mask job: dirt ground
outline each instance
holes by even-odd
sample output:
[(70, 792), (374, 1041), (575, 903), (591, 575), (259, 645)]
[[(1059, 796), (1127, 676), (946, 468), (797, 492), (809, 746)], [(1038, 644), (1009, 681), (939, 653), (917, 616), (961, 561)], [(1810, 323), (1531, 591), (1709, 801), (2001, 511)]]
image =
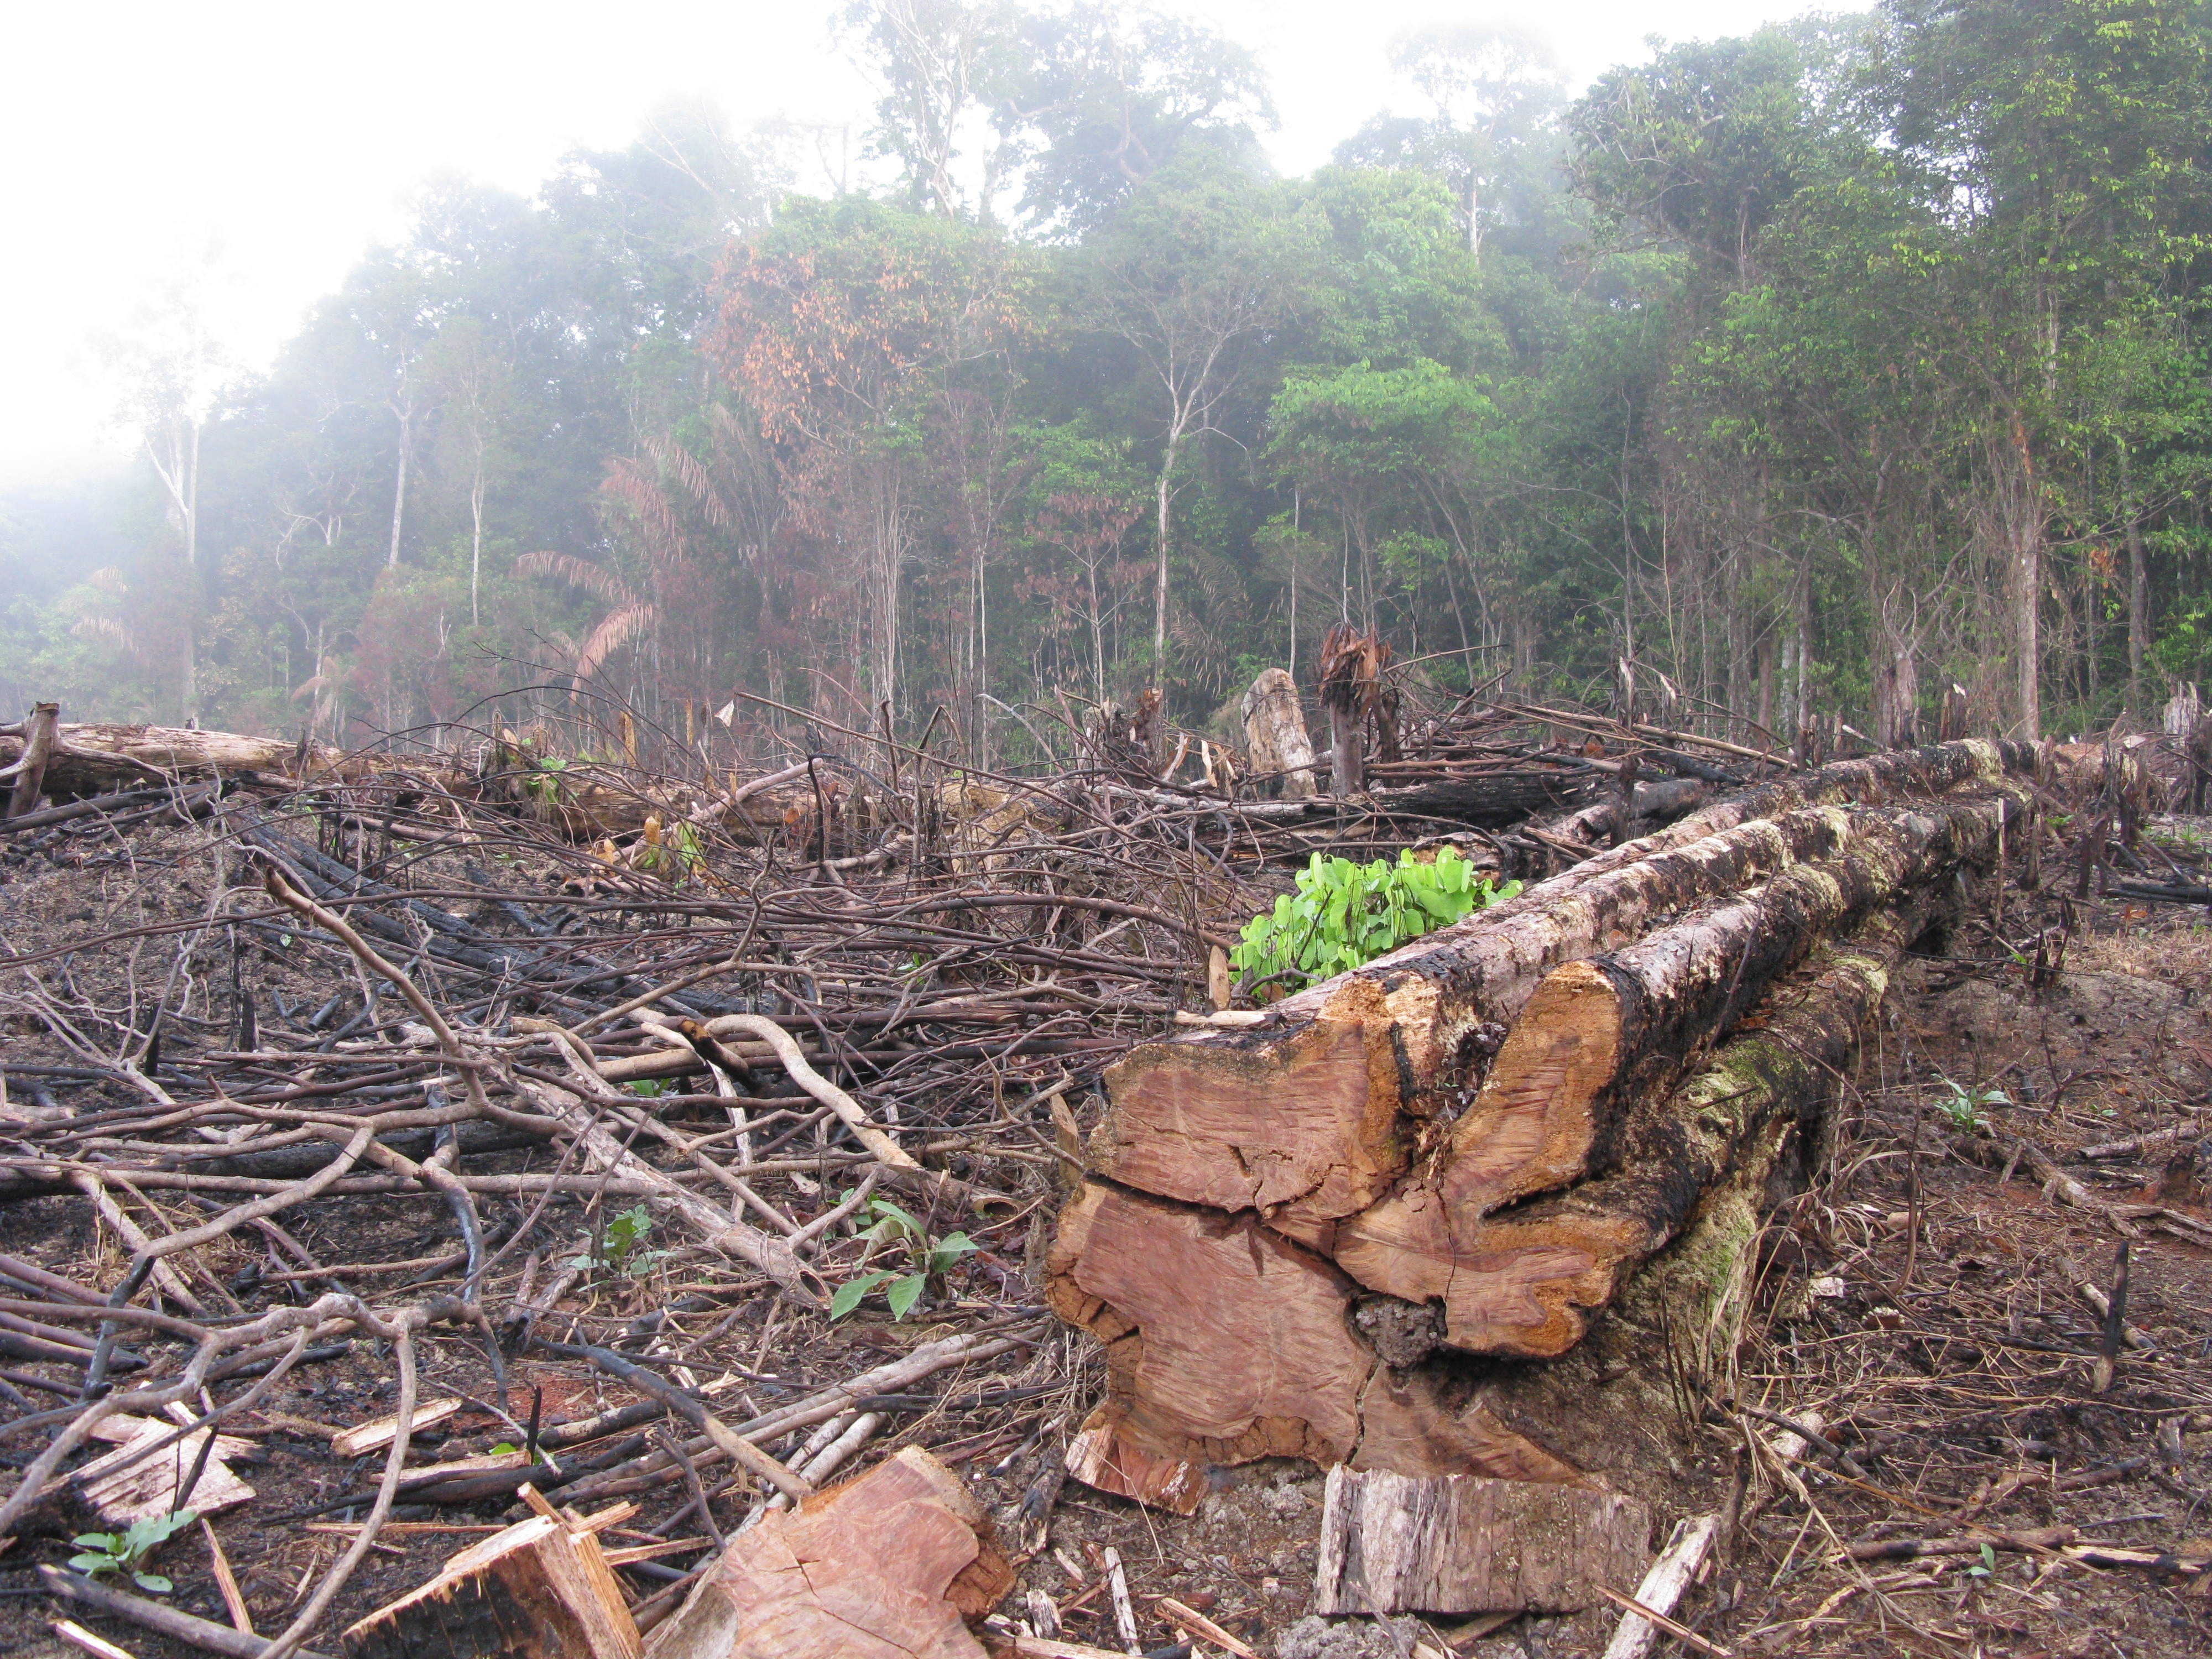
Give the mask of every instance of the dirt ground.
[[(2212, 1224), (2212, 927), (2201, 909), (2084, 903), (2055, 984), (2030, 987), (2033, 937), (2058, 911), (2014, 899), (2012, 913), (1959, 931), (1943, 955), (1913, 960), (1836, 1113), (1840, 1129), (1826, 1178), (1775, 1212), (1751, 1278), (1714, 1299), (1703, 1329), (1672, 1326), (1631, 1293), (1574, 1354), (1547, 1367), (1469, 1368), (1510, 1421), (1564, 1457), (1650, 1504), (1657, 1542), (1680, 1517), (1717, 1512), (1729, 1526), (1724, 1556), (1677, 1616), (1732, 1653), (2177, 1656), (2212, 1651), (2212, 1575), (2179, 1570), (2212, 1548), (2212, 1258), (2188, 1223)], [(1620, 1614), (1396, 1628), (1306, 1620), (1323, 1477), (1309, 1465), (1264, 1463), (1222, 1471), (1197, 1516), (1153, 1514), (1069, 1482), (1046, 1552), (1023, 1565), (1021, 1583), (1061, 1601), (1070, 1637), (1118, 1648), (1095, 1553), (1110, 1546), (1126, 1563), (1148, 1649), (1175, 1644), (1152, 1599), (1168, 1594), (1285, 1659), (1410, 1653), (1417, 1642), (1471, 1655), (1597, 1655)], [(589, 1285), (558, 1309), (576, 1328), (639, 1339), (753, 1410), (845, 1377), (925, 1340), (1035, 1310), (1028, 1282), (1054, 1194), (1039, 1174), (1024, 1212), (984, 1228), (944, 1298), (898, 1324), (874, 1310), (831, 1327), (693, 1251)], [(388, 1359), (367, 1341), (300, 1371), (267, 1411), (237, 1429), (256, 1449), (238, 1468), (258, 1496), (214, 1522), (260, 1632), (281, 1629), (363, 1511), (377, 1462), (338, 1464), (318, 1432), (388, 1413), (397, 1391)], [(896, 1413), (862, 1462), (920, 1443), (963, 1471), (1008, 1529), (1043, 1456), (1089, 1410), (1100, 1379), (1086, 1343), (1045, 1321), (1033, 1346), (922, 1385), (932, 1401)], [(480, 1337), (439, 1330), (424, 1342), (423, 1395), (462, 1395), (469, 1407), (418, 1442), (422, 1458), (458, 1456), (510, 1441), (536, 1389), (549, 1425), (633, 1398), (586, 1366), (530, 1357), (508, 1363), (505, 1419)], [(134, 913), (187, 915), (206, 899), (143, 840), (102, 866), (6, 871), (0, 932)], [(339, 1280), (385, 1292), (408, 1282), (373, 1265), (434, 1255), (452, 1243), (452, 1218), (434, 1199), (349, 1196), (303, 1206), (284, 1224)], [(446, 1556), (520, 1510), (498, 1503), (405, 1510), (342, 1595), (317, 1646), (333, 1653), (343, 1626), (431, 1575)], [(0, 1250), (107, 1288), (125, 1255), (76, 1194), (0, 1203)], [(65, 1559), (82, 1516), (49, 1514), (0, 1550), (0, 1652), (61, 1653), (33, 1569)], [(220, 1246), (193, 1282), (212, 1312), (318, 1291), (261, 1241)], [(2007, 1534), (2057, 1526), (2148, 1559), (2099, 1568), (2045, 1547), (1911, 1555), (1911, 1540), (1979, 1540), (1961, 1522)], [(177, 1607), (226, 1622), (204, 1537), (188, 1529), (159, 1553)], [(2121, 1243), (2130, 1253), (2124, 1319), (2148, 1339), (2099, 1376), (2101, 1321), (2078, 1287), (2111, 1288)], [(250, 946), (240, 971), (295, 1001), (343, 989), (331, 975)], [(1818, 1413), (1836, 1449), (1785, 1469), (1753, 1447), (1780, 1432), (1768, 1416)], [(588, 1227), (577, 1201), (548, 1203), (526, 1244), (549, 1260), (584, 1245)], [(70, 1615), (146, 1659), (191, 1650), (80, 1609)], [(2178, 1150), (2081, 1160), (2082, 1149), (2179, 1127)], [(652, 1492), (617, 1541), (649, 1540), (684, 1495)], [(7, 1028), (9, 1066), (63, 1061), (19, 1022)], [(2025, 1139), (2086, 1189), (2087, 1207), (2037, 1178)], [(66, 1403), (65, 1371), (9, 1359), (9, 1374), (48, 1379), (39, 1408)], [(494, 1273), (484, 1302), (502, 1306), (520, 1283), (520, 1249)], [(471, 1162), (484, 1170), (545, 1166), (545, 1152), (507, 1152)], [(161, 1194), (138, 1212), (182, 1226), (192, 1206)], [(96, 1109), (104, 1085), (52, 1083), (78, 1112)], [(757, 1501), (740, 1486), (714, 1504), (726, 1530)], [(37, 1446), (0, 1428), (0, 1462), (20, 1469)], [(693, 1563), (676, 1553), (662, 1575), (626, 1569), (641, 1594)], [(520, 1202), (487, 1206), (495, 1235), (526, 1219)], [(2173, 1216), (2115, 1214), (2106, 1205), (2161, 1206)]]

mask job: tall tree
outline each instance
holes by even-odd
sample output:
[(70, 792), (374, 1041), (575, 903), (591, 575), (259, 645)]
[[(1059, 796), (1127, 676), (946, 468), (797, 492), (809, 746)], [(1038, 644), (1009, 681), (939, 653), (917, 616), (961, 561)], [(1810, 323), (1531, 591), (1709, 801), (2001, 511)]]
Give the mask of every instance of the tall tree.
[(1290, 198), (1216, 157), (1194, 153), (1135, 193), (1082, 251), (1080, 313), (1091, 327), (1123, 342), (1138, 360), (1157, 418), (1161, 452), (1155, 483), (1156, 566), (1153, 642), (1154, 672), (1164, 672), (1173, 544), (1171, 509), (1178, 467), (1192, 439), (1207, 431), (1247, 368), (1247, 346), (1293, 313), (1313, 267), (1321, 228), (1311, 216), (1298, 213)]

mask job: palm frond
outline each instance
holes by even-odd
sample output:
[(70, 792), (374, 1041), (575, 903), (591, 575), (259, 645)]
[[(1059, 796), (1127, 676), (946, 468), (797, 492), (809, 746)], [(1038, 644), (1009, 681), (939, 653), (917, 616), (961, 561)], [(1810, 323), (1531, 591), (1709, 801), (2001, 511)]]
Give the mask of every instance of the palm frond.
[(538, 550), (518, 556), (512, 570), (515, 576), (546, 576), (569, 584), (618, 607), (635, 605), (635, 598), (617, 574), (604, 567), (573, 555), (550, 550)]
[(706, 519), (717, 528), (726, 528), (730, 521), (729, 510), (710, 472), (683, 445), (665, 435), (647, 439), (647, 450), (665, 470), (672, 475), (698, 505)]
[(89, 612), (80, 617), (72, 628), (72, 634), (82, 638), (101, 640), (118, 648), (143, 666), (152, 666), (149, 653), (135, 634), (116, 617)]
[(649, 604), (632, 603), (611, 613), (594, 630), (577, 656), (573, 672), (579, 684), (589, 678), (613, 652), (647, 632), (657, 620), (657, 607)]

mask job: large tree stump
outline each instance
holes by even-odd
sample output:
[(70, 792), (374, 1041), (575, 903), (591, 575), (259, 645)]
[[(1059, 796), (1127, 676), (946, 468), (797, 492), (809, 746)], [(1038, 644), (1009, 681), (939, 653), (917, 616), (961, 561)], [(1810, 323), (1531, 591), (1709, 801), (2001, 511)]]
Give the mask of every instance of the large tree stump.
[(1304, 799), (1316, 794), (1316, 754), (1301, 708), (1297, 684), (1290, 673), (1281, 668), (1263, 669), (1243, 696), (1241, 710), (1248, 741), (1250, 770), (1255, 778), (1279, 777), (1279, 796), (1285, 799)]

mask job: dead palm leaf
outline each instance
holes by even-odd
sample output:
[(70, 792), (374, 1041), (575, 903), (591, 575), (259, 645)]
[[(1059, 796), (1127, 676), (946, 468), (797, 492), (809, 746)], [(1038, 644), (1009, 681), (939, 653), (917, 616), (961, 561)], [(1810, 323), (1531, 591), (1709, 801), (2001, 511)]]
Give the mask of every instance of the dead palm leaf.
[(545, 576), (568, 583), (618, 607), (635, 605), (635, 597), (616, 574), (590, 561), (572, 555), (551, 550), (538, 550), (519, 556), (512, 569), (515, 576)]
[(652, 627), (658, 618), (657, 607), (648, 604), (631, 603), (611, 613), (593, 631), (577, 656), (573, 672), (579, 684), (589, 678), (614, 651), (638, 638)]
[(78, 637), (102, 640), (121, 650), (143, 666), (151, 666), (150, 655), (135, 634), (116, 617), (99, 614), (87, 614), (80, 617), (72, 628), (72, 633)]

